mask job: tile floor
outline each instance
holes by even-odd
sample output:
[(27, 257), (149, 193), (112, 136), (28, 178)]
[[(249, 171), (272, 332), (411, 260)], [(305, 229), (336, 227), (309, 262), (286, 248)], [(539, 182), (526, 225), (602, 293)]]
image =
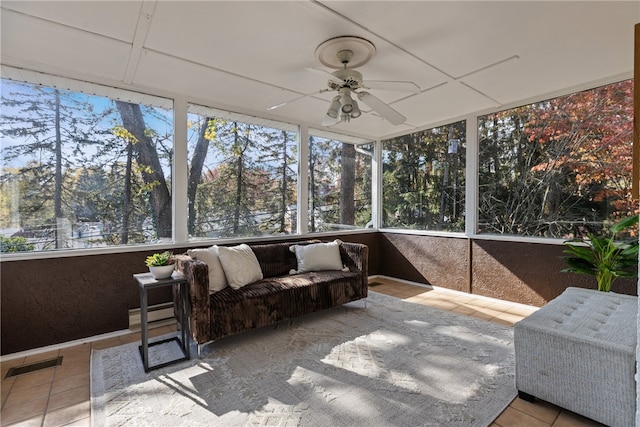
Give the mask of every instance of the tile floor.
[[(139, 340), (139, 332), (133, 332), (125, 335), (2, 362), (0, 368), (2, 378), (0, 386), (1, 396), (0, 426), (90, 426), (90, 395), (89, 384), (90, 354), (92, 349), (102, 349)], [(376, 278), (371, 290), (407, 300), (506, 325), (510, 325), (530, 313), (532, 309), (503, 303), (497, 300), (490, 300), (443, 290), (435, 290), (403, 283), (383, 278)], [(491, 427), (553, 427), (600, 426), (599, 424), (545, 402), (530, 403), (516, 398), (494, 422)], [(58, 357), (63, 356), (63, 365), (5, 379), (7, 372), (12, 367)], [(150, 336), (162, 335), (176, 329), (172, 325), (151, 329)]]

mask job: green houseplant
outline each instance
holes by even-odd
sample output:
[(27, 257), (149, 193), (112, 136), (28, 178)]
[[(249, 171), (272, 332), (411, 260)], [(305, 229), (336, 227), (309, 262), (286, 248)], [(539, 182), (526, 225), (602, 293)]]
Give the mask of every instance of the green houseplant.
[(154, 278), (159, 279), (164, 279), (169, 277), (172, 275), (174, 268), (175, 260), (171, 251), (165, 251), (161, 253), (155, 253), (147, 257), (145, 262)]
[(598, 236), (590, 232), (587, 239), (572, 239), (564, 242), (566, 248), (563, 252), (571, 256), (563, 257), (569, 267), (561, 271), (565, 272), (595, 275), (599, 291), (609, 292), (612, 284), (618, 277), (636, 277), (638, 262), (638, 239), (622, 241), (616, 241), (616, 236), (621, 232), (633, 226), (638, 223), (638, 214), (626, 218), (613, 225), (608, 235), (604, 236)]

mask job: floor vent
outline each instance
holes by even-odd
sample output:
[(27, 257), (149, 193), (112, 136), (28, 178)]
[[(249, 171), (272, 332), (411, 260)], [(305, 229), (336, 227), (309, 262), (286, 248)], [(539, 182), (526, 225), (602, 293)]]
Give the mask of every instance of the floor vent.
[(10, 368), (6, 374), (5, 379), (30, 373), (44, 369), (59, 366), (62, 364), (63, 356), (59, 356), (59, 357), (42, 361)]

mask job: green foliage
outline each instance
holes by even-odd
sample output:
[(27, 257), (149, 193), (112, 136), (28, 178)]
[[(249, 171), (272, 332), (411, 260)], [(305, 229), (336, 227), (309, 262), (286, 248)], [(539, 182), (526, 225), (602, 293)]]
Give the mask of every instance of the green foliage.
[(480, 233), (557, 238), (587, 237), (588, 232), (598, 232), (602, 225), (613, 219), (634, 215), (634, 205), (630, 196), (631, 184), (633, 109), (633, 79), (478, 117), (478, 228)]
[(23, 252), (32, 251), (35, 249), (35, 245), (27, 242), (29, 241), (23, 237), (10, 237), (8, 238), (4, 237), (0, 237), (0, 253), (8, 253)]
[(317, 232), (362, 227), (371, 221), (371, 160), (373, 149), (371, 145), (359, 145), (356, 149), (353, 145), (341, 141), (312, 135), (309, 139), (309, 232)]
[(564, 252), (572, 256), (563, 257), (569, 266), (562, 272), (595, 275), (599, 291), (609, 292), (612, 284), (618, 277), (636, 277), (638, 261), (638, 238), (627, 241), (614, 241), (617, 235), (638, 223), (638, 215), (625, 218), (612, 226), (608, 236), (598, 236), (590, 232), (587, 239), (574, 239), (564, 242), (567, 248)]
[[(203, 118), (197, 122), (192, 122), (192, 128), (197, 129), (198, 141), (193, 147), (194, 153), (190, 167), (203, 170), (199, 176), (190, 177), (194, 181), (199, 181), (196, 190), (189, 194), (189, 233), (194, 236), (207, 237), (256, 236), (266, 234), (284, 234), (295, 230), (295, 214), (291, 214), (290, 207), (296, 205), (296, 160), (295, 153), (296, 137), (292, 132), (243, 122), (231, 121), (213, 117)], [(203, 138), (208, 140), (208, 146), (198, 159), (196, 151)]]
[(147, 257), (145, 262), (147, 267), (156, 266), (163, 266), (173, 264), (175, 261), (173, 255), (173, 253), (169, 251), (166, 251), (161, 253), (156, 253), (152, 255)]
[(383, 163), (383, 223), (385, 227), (427, 230), (464, 231), (465, 175), (466, 153), (466, 129), (464, 120), (452, 124), (397, 137), (384, 141)]
[[(16, 166), (0, 168), (0, 218), (3, 228), (18, 226), (26, 230), (50, 230), (47, 234), (40, 233), (37, 250), (43, 250), (153, 242), (170, 233), (171, 207), (167, 181), (162, 174), (171, 167), (172, 149), (172, 126), (164, 109), (119, 102), (132, 108), (120, 111), (104, 98), (2, 79), (0, 134), (4, 138), (0, 154), (6, 164)], [(57, 218), (67, 218), (71, 223), (72, 233), (56, 234)], [(102, 231), (98, 237), (82, 234), (87, 222), (102, 224)], [(145, 118), (157, 128), (149, 129), (144, 125)], [(122, 111), (131, 112), (125, 118)], [(166, 134), (157, 129), (166, 129)]]

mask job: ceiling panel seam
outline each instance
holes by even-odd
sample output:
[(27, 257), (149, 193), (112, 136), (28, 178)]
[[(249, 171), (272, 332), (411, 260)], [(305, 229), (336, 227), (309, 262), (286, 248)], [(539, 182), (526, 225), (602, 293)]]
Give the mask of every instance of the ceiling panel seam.
[(148, 48), (144, 48), (143, 51), (149, 52), (194, 65), (229, 75), (237, 78), (271, 87), (277, 89), (290, 92), (299, 95), (302, 97), (310, 97), (325, 102), (329, 102), (322, 98), (314, 96), (320, 92), (314, 92), (310, 94), (306, 94), (301, 92), (267, 82), (219, 68), (215, 67), (175, 55)]
[[(469, 84), (460, 81), (461, 78), (467, 77), (490, 68), (510, 61), (519, 59), (519, 55), (513, 55), (509, 57), (471, 71), (458, 77), (453, 76), (442, 69), (432, 64), (416, 55), (387, 38), (354, 20), (346, 16), (317, 0), (312, 0), (311, 3), (317, 5), (327, 11), (370, 33), (376, 37), (384, 41), (400, 51), (408, 55), (441, 74), (450, 82), (454, 81), (458, 81), (466, 87), (493, 102), (502, 105), (502, 103), (480, 90), (475, 88)], [(423, 93), (441, 85), (439, 85), (420, 91)], [(405, 97), (389, 104), (393, 104), (407, 98)]]
[(7, 12), (23, 16), (24, 17), (47, 23), (55, 26), (64, 28), (76, 32), (80, 32), (88, 35), (92, 37), (96, 37), (102, 39), (106, 39), (116, 41), (116, 42), (130, 44), (131, 41), (118, 38), (103, 34), (98, 33), (77, 27), (51, 20), (28, 14), (1, 6), (0, 7), (1, 13), (7, 13)]
[(357, 26), (363, 30), (368, 32), (392, 46), (402, 52), (408, 55), (439, 73), (450, 80), (455, 80), (454, 76), (439, 68), (400, 46), (383, 36), (354, 20), (342, 14), (317, 0), (312, 0), (311, 4), (315, 4), (329, 12)]
[(132, 83), (139, 64), (139, 61), (142, 54), (143, 46), (152, 22), (157, 1), (153, 0), (147, 0), (142, 3), (140, 13), (138, 19), (130, 53), (123, 81), (128, 84)]

